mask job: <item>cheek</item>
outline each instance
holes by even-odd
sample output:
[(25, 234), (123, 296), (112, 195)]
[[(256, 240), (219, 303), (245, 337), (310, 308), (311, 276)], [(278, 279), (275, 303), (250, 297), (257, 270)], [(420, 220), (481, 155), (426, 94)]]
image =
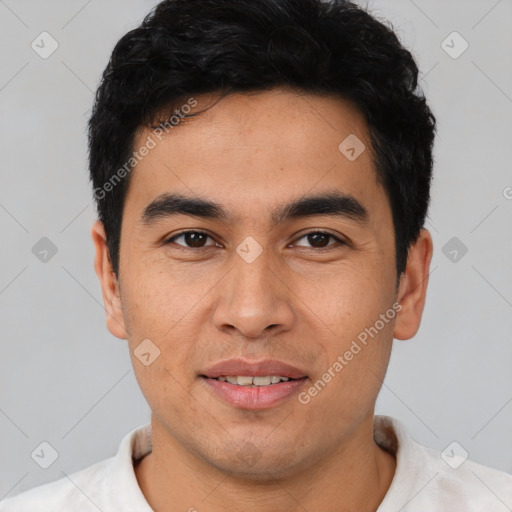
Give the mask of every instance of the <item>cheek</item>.
[(347, 261), (339, 271), (330, 275), (321, 285), (317, 284), (305, 290), (307, 300), (323, 322), (330, 327), (334, 334), (341, 340), (345, 341), (356, 337), (361, 330), (374, 324), (380, 314), (385, 312), (392, 304), (390, 302), (393, 296), (393, 289), (379, 264), (375, 262), (368, 264), (353, 263)]
[[(327, 363), (314, 378), (310, 386), (301, 397), (301, 402), (305, 407), (311, 422), (311, 430), (315, 428), (332, 431), (333, 435), (344, 430), (340, 426), (352, 424), (362, 419), (374, 405), (383, 381), (389, 360), (392, 342), (393, 320), (389, 320), (380, 330), (374, 326), (379, 319), (380, 311), (369, 323), (361, 323), (360, 317), (353, 324), (349, 321), (339, 327), (340, 334), (336, 343), (326, 347), (328, 352)], [(354, 319), (353, 315), (347, 318)]]
[(132, 336), (163, 338), (167, 336), (172, 337), (172, 331), (178, 329), (190, 321), (201, 307), (201, 303), (207, 299), (207, 292), (216, 284), (215, 272), (198, 272), (186, 266), (178, 266), (147, 264), (132, 269), (124, 284), (123, 307), (133, 327)]
[[(329, 381), (322, 393), (324, 400), (331, 401), (334, 407), (340, 407), (340, 415), (345, 407), (364, 410), (365, 406), (375, 398), (384, 375), (389, 359), (393, 335), (393, 328), (397, 313), (393, 305), (393, 291), (392, 280), (385, 276), (384, 268), (376, 262), (372, 265), (345, 268), (343, 273), (329, 281), (330, 286), (320, 302), (316, 296), (315, 308), (319, 311), (322, 321), (329, 326), (330, 334), (323, 344), (329, 364), (316, 377), (323, 381)], [(329, 369), (334, 376), (328, 374)]]
[(122, 293), (123, 311), (125, 322), (129, 327), (128, 341), (134, 370), (140, 386), (148, 402), (152, 405), (152, 397), (155, 393), (164, 395), (176, 386), (172, 377), (176, 373), (174, 369), (179, 366), (184, 369), (190, 366), (186, 364), (189, 347), (183, 331), (191, 333), (194, 308), (202, 294), (196, 293), (188, 287), (178, 286), (169, 274), (152, 271), (147, 265), (139, 268), (131, 268), (123, 281)]

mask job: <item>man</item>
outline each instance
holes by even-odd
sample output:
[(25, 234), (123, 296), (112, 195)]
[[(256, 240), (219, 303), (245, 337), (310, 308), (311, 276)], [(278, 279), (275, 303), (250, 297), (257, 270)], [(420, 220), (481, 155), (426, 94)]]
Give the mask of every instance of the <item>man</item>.
[(101, 284), (110, 333), (128, 342), (136, 377), (152, 410), (151, 424), (133, 431), (124, 439), (116, 456), (63, 479), (34, 489), (0, 504), (1, 511), (299, 511), (502, 511), (512, 506), (512, 476), (468, 461), (453, 470), (432, 450), (413, 442), (397, 420), (373, 413), (388, 363), (393, 339), (409, 339), (417, 333), (424, 308), (433, 240), (423, 226), (429, 202), (435, 120), (417, 86), (418, 67), (390, 29), (350, 2), (307, 0), (167, 0), (117, 43), (102, 79), (90, 124), (90, 170), (100, 218), (91, 231), (96, 250), (95, 268)]

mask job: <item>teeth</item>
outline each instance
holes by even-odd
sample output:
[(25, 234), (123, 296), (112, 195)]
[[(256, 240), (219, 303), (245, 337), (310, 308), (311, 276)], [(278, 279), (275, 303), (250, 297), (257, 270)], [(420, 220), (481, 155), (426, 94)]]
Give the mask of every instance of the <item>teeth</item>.
[(260, 376), (258, 377), (254, 377), (252, 378), (253, 384), (258, 386), (267, 385), (271, 384), (272, 377), (270, 376)]
[(237, 378), (236, 376), (237, 383), (238, 385), (245, 386), (252, 385), (253, 383), (253, 378), (249, 376), (238, 376)]
[(243, 386), (265, 386), (279, 383), (280, 382), (285, 382), (291, 380), (287, 377), (277, 376), (258, 376), (254, 377), (248, 376), (220, 376), (216, 379), (222, 382), (227, 382), (231, 384)]

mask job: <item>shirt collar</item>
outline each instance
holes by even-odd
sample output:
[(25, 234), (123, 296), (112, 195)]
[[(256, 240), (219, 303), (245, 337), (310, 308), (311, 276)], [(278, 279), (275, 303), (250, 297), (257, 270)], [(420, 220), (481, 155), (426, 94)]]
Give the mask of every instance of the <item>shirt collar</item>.
[[(134, 469), (134, 462), (141, 459), (152, 451), (151, 424), (146, 424), (130, 431), (122, 440), (117, 454), (106, 469), (105, 478), (106, 484), (103, 488), (103, 502), (114, 508), (119, 502), (119, 494), (123, 496), (122, 500), (126, 505), (125, 512), (153, 512), (145, 498), (138, 484)], [(397, 420), (391, 417), (377, 414), (374, 418), (374, 439), (379, 446), (396, 457), (397, 463), (394, 477), (386, 495), (377, 512), (386, 512), (396, 505), (411, 490), (404, 488), (404, 483), (414, 481), (415, 475), (420, 474), (426, 463), (425, 457), (421, 457), (422, 452), (414, 448), (416, 444), (410, 438), (402, 424)], [(117, 491), (113, 496), (112, 489)]]
[[(152, 451), (151, 427), (150, 423), (134, 429), (125, 436), (121, 442), (116, 456), (111, 459), (111, 462), (106, 469), (105, 478), (106, 485), (102, 486), (103, 490), (102, 502), (109, 505), (108, 510), (115, 510), (121, 500), (123, 504), (123, 512), (153, 512), (139, 486), (134, 469), (134, 462), (140, 459)], [(111, 492), (115, 488), (115, 493)]]
[(390, 487), (376, 512), (396, 512), (398, 504), (402, 504), (401, 511), (407, 504), (411, 500), (417, 492), (416, 485), (423, 485), (423, 478), (431, 472), (435, 472), (435, 468), (431, 471), (429, 467), (431, 462), (420, 445), (412, 440), (402, 424), (396, 418), (377, 414), (374, 418), (374, 440), (382, 448), (396, 457), (396, 468)]

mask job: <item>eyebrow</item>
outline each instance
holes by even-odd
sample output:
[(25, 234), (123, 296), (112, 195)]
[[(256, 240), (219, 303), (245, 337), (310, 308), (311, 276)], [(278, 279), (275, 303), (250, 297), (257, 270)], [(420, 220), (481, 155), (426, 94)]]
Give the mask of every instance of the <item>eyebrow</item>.
[[(343, 217), (363, 224), (367, 222), (369, 218), (368, 210), (353, 196), (336, 192), (326, 192), (318, 194), (300, 197), (273, 210), (270, 221), (275, 225), (283, 224), (291, 220), (319, 215)], [(201, 197), (193, 197), (175, 193), (166, 193), (157, 197), (144, 209), (140, 218), (140, 223), (145, 226), (149, 226), (159, 220), (177, 215), (185, 215), (228, 222), (231, 218), (227, 210), (222, 205)]]

